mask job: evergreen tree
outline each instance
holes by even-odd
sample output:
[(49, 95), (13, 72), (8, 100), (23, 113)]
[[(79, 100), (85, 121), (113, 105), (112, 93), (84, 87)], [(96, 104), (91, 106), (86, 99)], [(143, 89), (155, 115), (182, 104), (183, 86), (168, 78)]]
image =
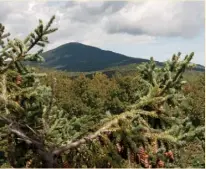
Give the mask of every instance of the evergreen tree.
[[(204, 133), (204, 127), (194, 127), (185, 111), (186, 101), (181, 89), (185, 83), (182, 79), (184, 71), (191, 66), (190, 62), (194, 54), (187, 55), (182, 61), (179, 60), (180, 54), (173, 56), (171, 61), (166, 62), (165, 66), (161, 68), (156, 67), (155, 63), (151, 57), (150, 62), (138, 67), (139, 74), (135, 96), (128, 94), (132, 99), (132, 105), (127, 106), (126, 110), (116, 115), (105, 115), (100, 117), (93, 113), (79, 117), (71, 117), (60, 108), (55, 105), (54, 90), (58, 90), (55, 86), (55, 78), (52, 88), (41, 84), (41, 79), (46, 74), (37, 73), (30, 67), (26, 67), (24, 61), (41, 61), (44, 59), (40, 56), (42, 49), (33, 55), (28, 53), (34, 46), (38, 45), (43, 47), (48, 41), (47, 35), (57, 30), (50, 28), (54, 18), (53, 16), (46, 27), (40, 19), (39, 26), (23, 41), (17, 39), (4, 41), (10, 35), (4, 33), (4, 26), (0, 25), (0, 41), (1, 45), (0, 58), (0, 125), (0, 143), (3, 151), (6, 152), (6, 156), (8, 161), (7, 166), (18, 167), (48, 167), (48, 168), (65, 166), (74, 167), (130, 167), (137, 164), (146, 168), (153, 167), (173, 167), (178, 157), (178, 146), (183, 146), (187, 140), (190, 140), (197, 136), (202, 140)], [(85, 92), (84, 88), (89, 89), (85, 80), (75, 81), (83, 86), (75, 92), (82, 96), (85, 103), (91, 102), (94, 97), (89, 91), (85, 93), (90, 97), (84, 96)]]
[[(90, 144), (95, 144), (96, 150), (98, 150), (94, 156), (94, 153), (84, 147), (78, 149), (78, 153), (74, 150), (81, 157), (82, 153), (88, 152), (88, 161), (91, 162), (91, 158), (93, 158), (94, 163), (86, 165), (93, 168), (99, 164), (98, 154), (103, 154), (102, 158), (106, 161), (103, 167), (108, 163), (114, 167), (120, 167), (118, 161), (118, 157), (125, 160), (121, 162), (121, 167), (124, 167), (124, 161), (126, 166), (131, 165), (131, 161), (138, 163), (147, 168), (150, 167), (174, 167), (178, 160), (179, 153), (178, 152), (179, 148), (185, 145), (187, 141), (193, 139), (197, 136), (204, 141), (204, 127), (200, 126), (196, 128), (191, 124), (191, 120), (184, 108), (188, 106), (182, 91), (181, 90), (186, 82), (182, 80), (184, 71), (193, 65), (189, 64), (194, 54), (187, 55), (184, 60), (180, 61), (180, 52), (178, 55), (174, 55), (171, 61), (166, 62), (164, 67), (160, 68), (157, 68), (152, 58), (150, 62), (138, 67), (139, 72), (141, 76), (137, 85), (140, 86), (140, 90), (136, 94), (138, 99), (137, 99), (136, 103), (128, 107), (128, 112), (123, 112), (118, 115), (107, 118), (108, 122), (105, 123), (106, 119), (105, 118), (101, 124), (100, 120), (99, 129), (95, 133), (89, 136), (89, 141), (98, 137), (97, 141), (93, 140)], [(61, 150), (62, 152), (68, 150), (72, 147), (86, 142), (87, 138), (75, 141)], [(75, 167), (78, 167), (77, 162), (72, 161)], [(102, 139), (107, 142), (101, 144)], [(106, 133), (106, 138), (101, 134)], [(89, 156), (92, 152), (93, 156)], [(96, 162), (94, 161), (97, 156)]]
[[(7, 37), (11, 34), (5, 32), (5, 27), (0, 23), (0, 41), (1, 45), (0, 58), (0, 88), (1, 92), (0, 97), (0, 119), (1, 123), (0, 134), (1, 138), (0, 143), (6, 153), (10, 166), (17, 167), (21, 167), (25, 166), (25, 159), (31, 159), (31, 149), (33, 153), (39, 153), (41, 157), (46, 149), (44, 141), (45, 133), (48, 129), (47, 118), (52, 108), (53, 103), (53, 99), (51, 96), (51, 88), (40, 84), (40, 79), (46, 75), (44, 74), (36, 74), (31, 68), (23, 66), (25, 61), (44, 61), (40, 54), (44, 51), (41, 49), (37, 52), (33, 54), (29, 54), (30, 50), (36, 46), (44, 47), (48, 43), (49, 43), (47, 35), (58, 30), (50, 27), (55, 18), (54, 15), (50, 20), (47, 25), (43, 24), (42, 20), (39, 20), (39, 24), (37, 28), (24, 39), (23, 41), (16, 38), (12, 40)], [(44, 156), (42, 160), (47, 160)]]

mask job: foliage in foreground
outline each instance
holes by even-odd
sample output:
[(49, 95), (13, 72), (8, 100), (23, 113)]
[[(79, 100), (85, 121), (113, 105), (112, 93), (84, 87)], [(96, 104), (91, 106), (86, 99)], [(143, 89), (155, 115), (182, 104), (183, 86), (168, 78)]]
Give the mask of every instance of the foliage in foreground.
[[(82, 117), (80, 121), (74, 121), (76, 128), (69, 131), (77, 134), (80, 129), (82, 133), (86, 133), (90, 128), (92, 123), (99, 122), (99, 118), (102, 118), (105, 113), (118, 114), (118, 110), (125, 111), (127, 106), (132, 104), (136, 97), (135, 91), (144, 89), (140, 89), (140, 84), (138, 87), (138, 74), (131, 73), (126, 75), (125, 74), (121, 75), (120, 74), (116, 75), (112, 78), (108, 78), (103, 74), (98, 73), (92, 77), (92, 79), (80, 76), (75, 79), (71, 79), (68, 72), (65, 72), (40, 69), (48, 74), (47, 80), (43, 82), (48, 85), (52, 85), (52, 77), (57, 77), (56, 88), (59, 88), (54, 93), (56, 99), (57, 99), (57, 104), (66, 109), (64, 111), (69, 114), (69, 117), (78, 116), (78, 120)], [(204, 126), (205, 116), (204, 118), (205, 110), (205, 95), (204, 90), (205, 86), (204, 82), (205, 78), (203, 72), (186, 71), (183, 78), (189, 82), (183, 86), (183, 92), (186, 98), (187, 102), (185, 113), (189, 116), (191, 121), (195, 127)], [(201, 142), (199, 139), (194, 139), (189, 142), (187, 142), (185, 146), (179, 148), (179, 158), (176, 162), (176, 166), (185, 168), (190, 167), (204, 168), (205, 163), (204, 146), (204, 138)], [(98, 118), (95, 118), (88, 121), (88, 118), (84, 118), (81, 116), (88, 117), (93, 113), (97, 113), (99, 115)], [(94, 104), (90, 104), (89, 102), (85, 102), (83, 95), (85, 95), (92, 98)], [(81, 89), (81, 94), (75, 95), (76, 90), (73, 90), (74, 88)], [(73, 114), (74, 106), (77, 111)], [(79, 115), (79, 111), (83, 113), (83, 115)], [(117, 95), (114, 95), (113, 92), (118, 93)], [(84, 82), (84, 86), (80, 85)], [(89, 94), (92, 96), (88, 96)], [(97, 103), (101, 102), (101, 104)], [(95, 105), (99, 105), (98, 107)]]
[[(0, 119), (1, 123), (0, 130), (1, 138), (0, 143), (6, 155), (8, 161), (7, 165), (14, 167), (61, 167), (67, 163), (71, 167), (124, 167), (141, 166), (146, 168), (150, 167), (157, 168), (178, 166), (178, 149), (186, 144), (195, 138), (200, 141), (204, 141), (204, 127), (193, 124), (191, 117), (187, 112), (187, 100), (182, 90), (185, 83), (183, 80), (183, 73), (189, 66), (194, 53), (189, 54), (180, 62), (180, 53), (176, 55), (161, 68), (157, 68), (152, 58), (150, 62), (138, 67), (139, 76), (132, 82), (133, 86), (128, 86), (127, 79), (123, 81), (119, 81), (120, 88), (114, 83), (110, 84), (104, 76), (100, 74), (95, 77), (92, 83), (88, 83), (88, 79), (83, 76), (72, 82), (74, 86), (82, 86), (79, 88), (73, 87), (72, 89), (77, 97), (70, 95), (76, 103), (80, 97), (82, 102), (82, 109), (74, 108), (75, 104), (66, 105), (62, 105), (64, 109), (59, 108), (55, 102), (54, 95), (57, 90), (55, 79), (53, 79), (52, 88), (42, 84), (40, 79), (46, 75), (37, 73), (31, 68), (26, 68), (21, 61), (28, 60), (37, 61), (42, 59), (40, 55), (41, 50), (35, 54), (27, 54), (35, 45), (44, 46), (48, 41), (47, 35), (57, 29), (50, 29), (54, 16), (45, 27), (40, 19), (38, 28), (23, 41), (15, 39), (8, 41), (5, 46), (4, 38), (8, 36), (4, 31), (4, 27), (0, 26), (0, 39), (2, 46), (0, 53), (0, 67), (1, 85), (0, 89), (1, 93), (0, 98)], [(103, 100), (109, 93), (109, 100)], [(97, 86), (103, 89), (100, 94)], [(72, 109), (69, 113), (63, 110)], [(87, 111), (84, 104), (89, 105)], [(109, 109), (110, 113), (102, 113)], [(105, 83), (109, 85), (105, 89)], [(127, 87), (133, 90), (125, 90)], [(100, 96), (99, 100), (94, 98)]]

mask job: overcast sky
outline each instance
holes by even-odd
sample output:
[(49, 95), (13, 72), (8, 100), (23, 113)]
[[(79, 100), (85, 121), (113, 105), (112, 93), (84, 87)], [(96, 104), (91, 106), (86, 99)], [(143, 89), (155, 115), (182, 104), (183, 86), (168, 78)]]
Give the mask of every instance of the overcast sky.
[(204, 64), (204, 42), (205, 32), (204, 23), (205, 19), (204, 14), (204, 1), (174, 1), (160, 0), (156, 1), (152, 0), (148, 1), (94, 1), (40, 1), (24, 1), (18, 2), (14, 1), (0, 1), (0, 23), (4, 24), (9, 32), (22, 38), (32, 31), (38, 23), (38, 19), (42, 19), (46, 23), (52, 15), (56, 14), (56, 20), (54, 25), (60, 29), (49, 37), (50, 43), (46, 50), (52, 49), (65, 43), (74, 42), (78, 42), (98, 47), (127, 55), (132, 57), (147, 58), (154, 56), (155, 60), (164, 61), (171, 57), (173, 53), (181, 52), (185, 54), (195, 51), (194, 63)]

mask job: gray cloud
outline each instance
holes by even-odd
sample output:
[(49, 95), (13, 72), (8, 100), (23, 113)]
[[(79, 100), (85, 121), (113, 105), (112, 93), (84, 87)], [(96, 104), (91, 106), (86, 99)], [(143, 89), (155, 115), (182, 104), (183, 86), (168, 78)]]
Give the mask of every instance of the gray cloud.
[(126, 1), (110, 1), (86, 2), (77, 2), (69, 1), (67, 5), (66, 4), (69, 13), (70, 13), (67, 17), (73, 21), (77, 22), (93, 23), (92, 22), (100, 21), (103, 17), (111, 15), (114, 13), (115, 13), (122, 9), (128, 2)]
[(8, 20), (8, 13), (11, 13), (12, 11), (10, 6), (9, 3), (5, 2), (0, 2), (1, 3), (0, 18), (1, 23), (2, 22), (6, 20), (7, 18)]
[[(204, 29), (204, 1), (182, 1), (178, 2), (160, 1), (149, 1), (137, 6), (134, 4), (130, 4), (126, 7), (124, 12), (122, 11), (121, 15), (116, 14), (105, 20), (104, 26), (107, 32), (111, 34), (118, 33), (125, 33), (129, 34), (134, 35), (146, 34), (152, 36), (173, 36), (192, 37), (196, 35), (201, 29)], [(128, 9), (134, 9), (132, 10), (126, 10)]]
[(19, 2), (14, 1), (0, 2), (1, 7), (0, 14), (0, 23), (3, 23), (12, 34), (17, 35), (22, 38), (35, 28), (38, 23), (38, 19), (42, 19), (43, 21), (47, 22), (52, 15), (55, 14), (56, 18), (54, 26), (60, 29), (49, 37), (51, 43), (48, 49), (52, 48), (67, 42), (76, 41), (96, 46), (100, 46), (104, 44), (145, 43), (149, 43), (153, 42), (157, 36), (173, 36), (190, 37), (194, 36), (204, 28), (204, 7), (203, 2), (189, 2), (153, 1), (141, 2), (113, 1), (100, 1), (96, 2), (92, 1), (41, 1), (27, 1)]

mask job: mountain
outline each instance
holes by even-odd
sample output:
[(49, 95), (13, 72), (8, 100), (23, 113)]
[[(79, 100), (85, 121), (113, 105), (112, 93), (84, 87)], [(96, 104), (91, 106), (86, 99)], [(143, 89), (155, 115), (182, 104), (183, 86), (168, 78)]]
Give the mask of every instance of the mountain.
[[(131, 65), (138, 64), (144, 62), (148, 62), (148, 59), (136, 58), (131, 57), (120, 54), (110, 51), (103, 50), (96, 47), (85, 45), (80, 43), (72, 42), (73, 43), (68, 43), (43, 53), (43, 57), (45, 58), (45, 62), (41, 65), (45, 67), (50, 67), (55, 68), (61, 70), (66, 70), (72, 72), (89, 72), (96, 71), (107, 70), (111, 68), (120, 67), (127, 65)], [(204, 67), (200, 65), (198, 65), (197, 69), (201, 71)], [(156, 61), (157, 65), (161, 66), (164, 63), (158, 62), (157, 63)]]
[(51, 67), (62, 70), (66, 70), (74, 72), (85, 72), (96, 71), (118, 66), (126, 65), (134, 63), (140, 63), (149, 61), (147, 59), (135, 58), (130, 57), (110, 51), (103, 50), (98, 48), (86, 45), (79, 43), (68, 43), (47, 52), (43, 53), (43, 55), (46, 61), (43, 65), (47, 67)]
[(205, 67), (199, 64), (196, 64), (196, 69), (199, 70), (205, 70)]

